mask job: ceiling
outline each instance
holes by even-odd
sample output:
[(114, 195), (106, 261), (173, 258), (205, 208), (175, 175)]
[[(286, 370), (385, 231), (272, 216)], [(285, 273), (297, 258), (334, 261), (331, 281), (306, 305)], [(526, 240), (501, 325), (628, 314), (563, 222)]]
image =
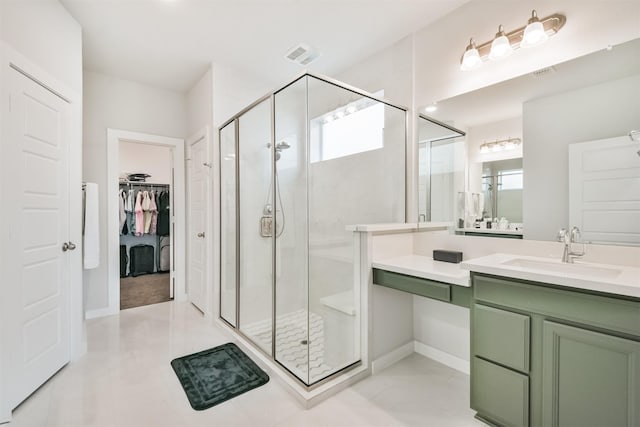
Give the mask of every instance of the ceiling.
[(83, 28), (83, 60), (85, 69), (181, 92), (187, 91), (202, 75), (211, 63), (221, 63), (261, 77), (268, 82), (279, 83), (301, 72), (304, 68), (285, 59), (286, 51), (301, 42), (317, 48), (322, 54), (307, 69), (324, 74), (333, 75), (449, 13), (469, 0), (60, 0), (65, 7)]

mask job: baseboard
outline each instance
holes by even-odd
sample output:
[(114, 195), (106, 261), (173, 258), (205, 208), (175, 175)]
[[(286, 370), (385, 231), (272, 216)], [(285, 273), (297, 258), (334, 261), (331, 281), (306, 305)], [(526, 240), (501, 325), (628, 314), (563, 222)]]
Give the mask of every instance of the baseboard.
[(394, 364), (413, 353), (415, 351), (414, 346), (414, 342), (412, 341), (395, 349), (388, 353), (380, 357), (373, 361), (371, 365), (372, 369), (372, 374), (375, 374), (388, 367)]
[(118, 313), (119, 312), (114, 310), (110, 307), (106, 307), (99, 309), (89, 310), (85, 312), (85, 320), (87, 320), (102, 317), (113, 315)]
[(452, 368), (468, 375), (470, 374), (470, 362), (425, 344), (418, 341), (414, 341), (414, 350), (415, 352)]

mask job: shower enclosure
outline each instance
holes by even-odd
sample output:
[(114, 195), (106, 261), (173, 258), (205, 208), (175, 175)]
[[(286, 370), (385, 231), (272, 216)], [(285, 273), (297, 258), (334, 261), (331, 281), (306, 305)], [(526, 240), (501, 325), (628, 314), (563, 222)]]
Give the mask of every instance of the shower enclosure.
[(357, 365), (361, 359), (361, 318), (360, 285), (356, 277), (359, 266), (352, 232), (347, 230), (349, 224), (400, 222), (405, 221), (405, 186), (406, 110), (327, 78), (305, 74), (283, 88), (253, 103), (220, 128), (220, 199), (221, 225), (220, 317), (234, 329), (306, 386), (312, 386), (338, 372)]

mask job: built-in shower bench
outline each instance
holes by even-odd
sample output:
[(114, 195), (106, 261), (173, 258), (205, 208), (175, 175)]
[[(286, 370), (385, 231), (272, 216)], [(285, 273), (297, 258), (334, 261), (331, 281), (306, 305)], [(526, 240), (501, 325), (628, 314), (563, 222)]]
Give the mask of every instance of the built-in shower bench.
[(470, 308), (472, 293), (470, 286), (470, 278), (469, 271), (461, 269), (459, 264), (448, 263), (434, 260), (430, 257), (418, 255), (406, 255), (372, 262), (374, 284), (445, 302), (464, 307)]

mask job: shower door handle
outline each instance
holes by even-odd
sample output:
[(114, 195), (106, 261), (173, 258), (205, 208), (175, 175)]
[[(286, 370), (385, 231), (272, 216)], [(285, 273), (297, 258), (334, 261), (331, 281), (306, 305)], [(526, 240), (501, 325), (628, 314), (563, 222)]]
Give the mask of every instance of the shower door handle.
[(203, 238), (205, 237), (205, 233), (203, 232), (199, 232), (201, 233), (197, 233), (197, 237), (199, 238)]

